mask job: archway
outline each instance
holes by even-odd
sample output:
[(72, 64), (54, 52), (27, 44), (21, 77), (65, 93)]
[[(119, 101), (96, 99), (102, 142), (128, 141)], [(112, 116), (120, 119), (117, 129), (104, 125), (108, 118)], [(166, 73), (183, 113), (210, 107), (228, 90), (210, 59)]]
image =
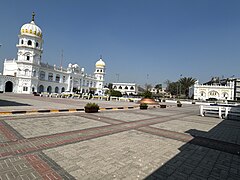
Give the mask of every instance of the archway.
[(5, 92), (12, 92), (13, 90), (13, 83), (11, 81), (7, 81), (5, 85)]
[(57, 87), (55, 87), (55, 93), (58, 93), (59, 92), (59, 88)]
[(50, 93), (52, 92), (52, 87), (50, 86), (47, 87), (47, 92)]
[(44, 87), (45, 86), (41, 85), (38, 87), (38, 91), (39, 93), (44, 92)]
[(64, 86), (63, 88), (62, 86), (61, 92), (64, 92), (65, 90)]

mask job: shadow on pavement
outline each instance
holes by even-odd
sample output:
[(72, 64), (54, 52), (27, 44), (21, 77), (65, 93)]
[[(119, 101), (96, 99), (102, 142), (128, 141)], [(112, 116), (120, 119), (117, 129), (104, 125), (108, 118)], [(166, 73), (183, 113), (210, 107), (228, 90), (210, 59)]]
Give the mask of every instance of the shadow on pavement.
[(13, 101), (1, 100), (0, 98), (0, 107), (3, 106), (30, 106), (32, 105), (17, 102)]
[(150, 180), (155, 179), (153, 180), (180, 179), (201, 179), (199, 180), (208, 179), (233, 179), (240, 180), (240, 121), (224, 120), (207, 132), (201, 131), (195, 129), (191, 129), (185, 132), (191, 134), (194, 138), (179, 148), (179, 153), (163, 165), (160, 165), (159, 168), (147, 177), (144, 179)]

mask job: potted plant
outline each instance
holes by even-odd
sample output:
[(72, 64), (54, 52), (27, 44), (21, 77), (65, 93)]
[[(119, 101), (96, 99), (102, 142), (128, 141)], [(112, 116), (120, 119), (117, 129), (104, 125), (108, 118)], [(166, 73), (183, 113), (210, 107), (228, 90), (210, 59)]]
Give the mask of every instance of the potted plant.
[(98, 112), (99, 108), (98, 104), (94, 103), (87, 103), (84, 108), (86, 113), (93, 113)]
[(140, 109), (147, 109), (148, 107), (149, 106), (145, 103), (141, 103), (140, 105)]
[(177, 103), (177, 107), (182, 107), (182, 104), (178, 99)]

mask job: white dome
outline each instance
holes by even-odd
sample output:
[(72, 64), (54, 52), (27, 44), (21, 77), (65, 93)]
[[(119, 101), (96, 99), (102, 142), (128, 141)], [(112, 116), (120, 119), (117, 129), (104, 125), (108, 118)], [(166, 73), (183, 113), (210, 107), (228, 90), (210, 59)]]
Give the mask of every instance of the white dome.
[(24, 24), (21, 28), (20, 34), (23, 35), (27, 35), (36, 36), (42, 38), (42, 32), (40, 28), (35, 24), (34, 19), (35, 14), (33, 13), (32, 21), (29, 23)]
[(96, 67), (104, 68), (105, 66), (105, 62), (100, 58), (96, 63)]

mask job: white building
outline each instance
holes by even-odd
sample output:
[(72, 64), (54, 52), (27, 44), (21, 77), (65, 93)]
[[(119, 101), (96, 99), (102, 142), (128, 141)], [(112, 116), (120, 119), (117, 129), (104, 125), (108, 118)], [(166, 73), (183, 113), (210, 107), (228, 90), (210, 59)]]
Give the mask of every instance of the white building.
[(126, 95), (134, 94), (134, 95), (138, 93), (137, 91), (137, 87), (136, 83), (113, 83), (113, 84), (112, 88), (117, 91), (119, 91), (123, 94), (128, 94)]
[(225, 85), (220, 85), (215, 84), (211, 85), (203, 85), (198, 83), (198, 81), (197, 80), (193, 87), (192, 85), (192, 87), (189, 88), (189, 96), (190, 98), (193, 97), (193, 99), (200, 100), (205, 100), (210, 98), (214, 98), (218, 100), (234, 100), (234, 82), (230, 81)]
[(94, 75), (88, 75), (84, 72), (84, 68), (80, 68), (79, 64), (69, 64), (67, 68), (58, 67), (47, 64), (41, 62), (43, 50), (43, 43), (42, 32), (40, 28), (35, 24), (34, 17), (34, 12), (30, 23), (24, 24), (21, 28), (19, 36), (19, 41), (17, 45), (17, 59), (7, 60), (5, 58), (3, 70), (3, 75), (0, 75), (0, 92), (9, 92), (29, 94), (35, 92), (62, 93), (60, 92), (68, 91), (73, 92), (78, 91), (82, 93), (87, 93), (91, 91), (97, 94), (103, 94), (103, 86), (105, 74), (105, 64), (101, 57), (96, 63)]

